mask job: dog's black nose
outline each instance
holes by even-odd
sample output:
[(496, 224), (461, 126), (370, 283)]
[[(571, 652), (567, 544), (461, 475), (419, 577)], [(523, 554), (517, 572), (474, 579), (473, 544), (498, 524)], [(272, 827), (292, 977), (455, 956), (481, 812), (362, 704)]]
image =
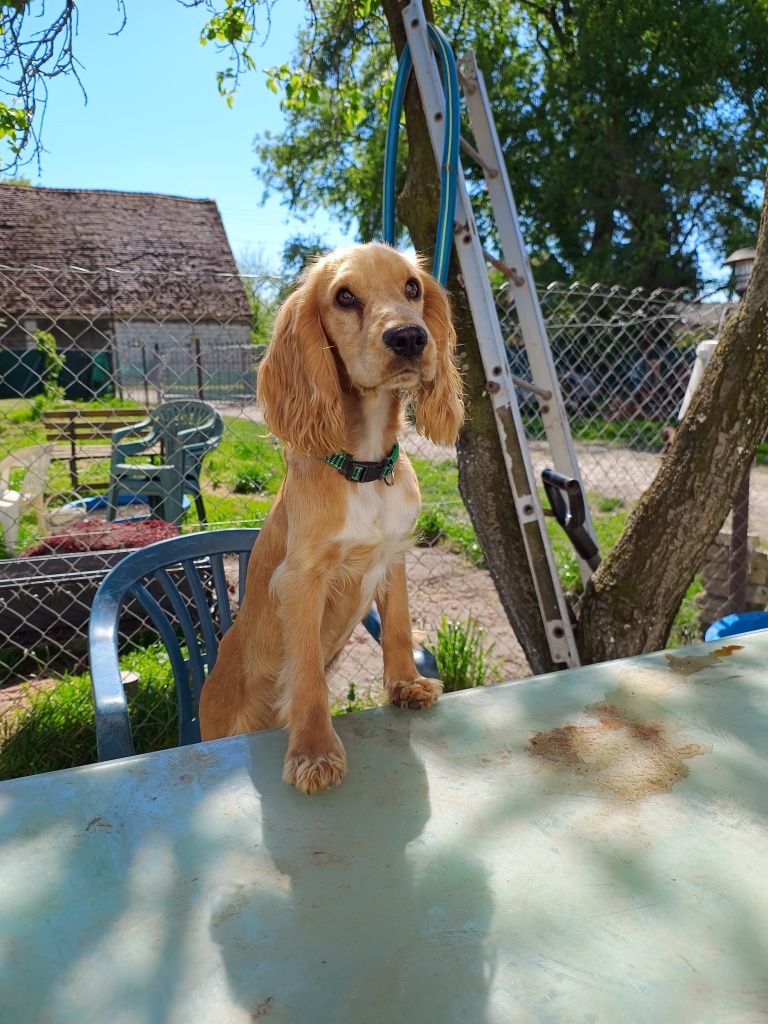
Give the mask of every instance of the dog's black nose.
[(417, 324), (387, 329), (383, 334), (384, 343), (397, 354), (405, 358), (412, 359), (420, 355), (426, 345), (428, 336), (426, 330)]

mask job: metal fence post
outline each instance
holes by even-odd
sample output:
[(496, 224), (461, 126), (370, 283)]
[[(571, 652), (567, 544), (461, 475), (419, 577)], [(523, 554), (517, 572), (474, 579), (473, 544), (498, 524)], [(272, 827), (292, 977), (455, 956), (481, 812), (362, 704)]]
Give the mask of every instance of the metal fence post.
[(198, 334), (193, 334), (192, 338), (194, 349), (194, 354), (196, 373), (197, 398), (203, 402), (204, 399), (203, 367), (200, 340)]

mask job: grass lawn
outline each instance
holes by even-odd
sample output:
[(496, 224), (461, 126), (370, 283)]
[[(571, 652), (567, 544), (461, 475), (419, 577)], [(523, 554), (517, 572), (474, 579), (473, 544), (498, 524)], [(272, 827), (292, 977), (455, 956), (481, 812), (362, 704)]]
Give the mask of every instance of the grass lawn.
[[(53, 687), (31, 691), (26, 702), (0, 716), (0, 780), (58, 770), (95, 762), (97, 758), (96, 739), (90, 679), (87, 673), (76, 675), (65, 675)], [(146, 649), (127, 652), (121, 659), (121, 669), (137, 673), (139, 678), (128, 699), (132, 734), (136, 753), (144, 753), (178, 746), (178, 719), (173, 677), (168, 655), (162, 645), (154, 644)], [(346, 700), (331, 707), (332, 714), (343, 714), (374, 705), (371, 700), (358, 698), (352, 684)]]
[(8, 454), (23, 447), (44, 443), (44, 433), (41, 420), (35, 418), (35, 408), (31, 399), (0, 399), (0, 460)]
[[(96, 739), (89, 675), (76, 676), (65, 676), (52, 688), (31, 692), (23, 708), (8, 710), (0, 719), (0, 778), (10, 778), (96, 762)], [(121, 660), (122, 669), (139, 673), (137, 689), (128, 702), (135, 747), (139, 753), (177, 745), (177, 715), (173, 679), (167, 654), (158, 644), (145, 650), (128, 652)]]
[[(266, 426), (238, 417), (224, 417), (226, 429), (220, 445), (203, 463), (202, 481), (209, 523), (218, 526), (232, 525), (259, 526), (264, 520), (284, 474), (284, 462), (281, 449), (276, 442), (268, 437)], [(38, 410), (31, 399), (0, 400), (0, 456), (25, 447), (44, 444), (45, 436)], [(78, 467), (82, 487), (79, 494), (72, 491), (67, 463), (58, 461), (51, 464), (46, 489), (49, 508), (55, 508), (81, 497), (105, 491), (109, 475), (109, 459), (81, 460)], [(40, 539), (36, 517), (33, 511), (22, 519), (19, 534), (20, 547), (26, 547)], [(193, 505), (183, 525), (187, 529), (196, 529), (199, 524)], [(78, 403), (79, 408), (93, 408), (116, 404), (111, 402)], [(0, 558), (6, 552), (0, 536)], [(23, 471), (19, 471), (12, 484), (17, 484)]]

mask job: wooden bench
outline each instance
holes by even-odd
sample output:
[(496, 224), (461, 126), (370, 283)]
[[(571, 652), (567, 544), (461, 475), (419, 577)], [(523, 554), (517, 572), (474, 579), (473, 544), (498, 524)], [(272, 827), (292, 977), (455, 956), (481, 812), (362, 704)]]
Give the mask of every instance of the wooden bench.
[[(18, 532), (20, 520), (29, 508), (35, 508), (41, 535), (46, 535), (46, 514), (44, 500), (44, 493), (48, 468), (52, 455), (52, 445), (23, 448), (12, 453), (0, 463), (0, 525), (6, 550), (10, 553), (16, 550), (18, 543)], [(23, 469), (24, 473), (22, 480), (15, 488), (11, 488), (10, 477), (11, 471)]]
[(72, 489), (78, 491), (79, 487), (78, 464), (80, 460), (97, 459), (109, 459), (111, 452), (111, 435), (114, 430), (138, 423), (147, 418), (148, 410), (141, 408), (107, 408), (103, 409), (70, 409), (45, 412), (43, 418), (46, 440), (53, 445), (51, 459), (68, 462)]

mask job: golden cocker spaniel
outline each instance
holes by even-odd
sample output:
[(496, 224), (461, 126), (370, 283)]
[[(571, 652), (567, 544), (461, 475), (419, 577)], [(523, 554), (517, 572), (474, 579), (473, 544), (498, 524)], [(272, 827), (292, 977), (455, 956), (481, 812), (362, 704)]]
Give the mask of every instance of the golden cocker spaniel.
[(289, 729), (283, 778), (307, 793), (327, 790), (343, 780), (347, 755), (332, 726), (325, 673), (375, 599), (381, 615), (384, 683), (389, 702), (402, 708), (425, 708), (433, 704), (442, 689), (437, 681), (421, 677), (414, 664), (404, 560), (420, 505), (418, 481), (407, 457), (397, 446), (406, 401), (416, 403), (416, 430), (439, 445), (454, 444), (463, 419), (462, 384), (454, 362), (455, 336), (446, 293), (419, 264), (386, 245), (372, 243), (338, 250), (318, 260), (280, 309), (270, 345), (258, 373), (259, 392), (268, 428), (286, 443), (287, 474), (251, 555), (244, 600), (235, 623), (223, 639), (218, 659), (202, 691), (199, 716), (204, 740), (284, 725)]

